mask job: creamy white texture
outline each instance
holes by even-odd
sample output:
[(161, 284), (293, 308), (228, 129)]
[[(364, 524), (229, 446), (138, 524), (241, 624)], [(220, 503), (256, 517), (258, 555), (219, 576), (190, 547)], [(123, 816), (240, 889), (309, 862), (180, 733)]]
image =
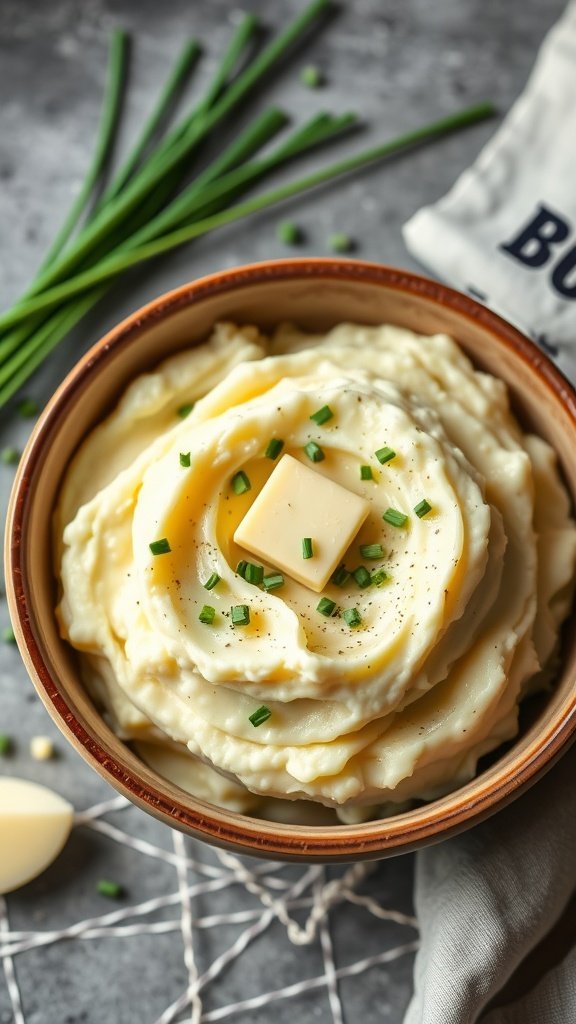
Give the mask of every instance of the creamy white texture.
[[(524, 435), (510, 413), (504, 383), (475, 370), (454, 342), (445, 336), (421, 337), (397, 327), (370, 328), (343, 324), (321, 339), (284, 326), (270, 341), (253, 329), (220, 324), (207, 344), (168, 361), (130, 386), (115, 412), (87, 439), (68, 471), (57, 518), (57, 533), (62, 539), (60, 619), (63, 633), (84, 655), (85, 676), (122, 736), (143, 741), (181, 785), (202, 792), (214, 779), (214, 800), (253, 810), (255, 795), (312, 799), (329, 805), (397, 803), (446, 791), (472, 777), (479, 757), (516, 734), (519, 697), (554, 655), (559, 626), (568, 611), (576, 552), (576, 532), (551, 449), (540, 439)], [(326, 618), (317, 612), (318, 595), (287, 576), (283, 588), (268, 593), (234, 572), (239, 559), (251, 557), (233, 542), (233, 533), (276, 464), (263, 453), (270, 438), (283, 438), (285, 452), (310, 465), (302, 448), (313, 439), (327, 456), (313, 468), (371, 502), (370, 515), (344, 558), (348, 568), (386, 569), (385, 583), (360, 589), (352, 576), (343, 588), (329, 582), (323, 593), (341, 609), (357, 607), (363, 622), (354, 630), (339, 616)], [(250, 626), (233, 627), (228, 612), (234, 604), (250, 605)], [(366, 563), (358, 546), (381, 542), (386, 557)], [(381, 519), (389, 506), (408, 515), (406, 527), (396, 528)], [(230, 480), (241, 469), (250, 477), (251, 490), (235, 495)], [(271, 709), (270, 719), (255, 729), (249, 717), (261, 704)], [(327, 403), (335, 416), (319, 427), (310, 415)], [(154, 557), (149, 542), (167, 537), (171, 552)], [(197, 619), (204, 603), (217, 609), (211, 627)], [(374, 453), (387, 444), (397, 457), (381, 466)], [(189, 417), (178, 419), (177, 406), (198, 399)], [(412, 511), (424, 497), (432, 510), (421, 519)], [(222, 579), (213, 591), (202, 586), (213, 571)], [(360, 465), (373, 468), (373, 480), (360, 480)], [(180, 453), (190, 452), (190, 467), (180, 466)]]

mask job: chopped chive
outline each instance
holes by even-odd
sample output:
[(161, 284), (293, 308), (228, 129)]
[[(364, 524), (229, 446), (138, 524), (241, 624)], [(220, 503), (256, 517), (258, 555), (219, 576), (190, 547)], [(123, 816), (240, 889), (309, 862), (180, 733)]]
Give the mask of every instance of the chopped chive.
[(248, 565), (248, 561), (242, 560), (238, 562), (236, 569), (236, 573), (245, 579), (245, 573)]
[(342, 232), (331, 233), (328, 239), (328, 245), (332, 251), (340, 253), (348, 252), (354, 248), (354, 242), (350, 236)]
[(250, 490), (251, 486), (250, 480), (244, 471), (239, 471), (232, 477), (232, 487), (235, 494), (240, 495)]
[(396, 457), (396, 452), (388, 446), (384, 446), (384, 447), (376, 451), (375, 454), (376, 457), (381, 464), (385, 464), (392, 460)]
[(363, 589), (369, 586), (371, 582), (371, 576), (369, 571), (363, 566), (358, 566), (352, 573), (353, 576), (358, 586)]
[(424, 517), (432, 510), (432, 506), (426, 499), (422, 499), (414, 508), (415, 514), (420, 518)]
[(200, 622), (204, 624), (212, 625), (215, 619), (216, 611), (214, 607), (208, 605), (204, 605), (201, 610), (198, 617)]
[(248, 605), (238, 605), (236, 606), (232, 606), (231, 611), (231, 621), (233, 626), (242, 626), (250, 624), (250, 610)]
[(254, 563), (247, 562), (244, 574), (244, 579), (248, 582), (255, 585), (260, 585), (263, 580), (264, 570), (262, 565)]
[(263, 577), (263, 586), (266, 591), (271, 591), (279, 588), (283, 586), (285, 582), (284, 576), (280, 573), (272, 574)]
[(360, 465), (360, 476), (361, 480), (373, 480), (373, 475), (372, 468), (367, 465)]
[(157, 556), (171, 552), (171, 548), (169, 542), (167, 538), (162, 538), (149, 544), (149, 548), (153, 555)]
[(20, 457), (20, 452), (16, 448), (12, 447), (5, 447), (2, 451), (0, 457), (2, 462), (6, 465), (14, 465), (18, 464)]
[(10, 737), (6, 735), (0, 735), (0, 756), (5, 756), (11, 753), (12, 747), (12, 741)]
[(371, 585), (379, 587), (389, 578), (388, 575), (384, 569), (380, 568), (381, 569), (374, 570), (371, 575)]
[(180, 452), (179, 457), (180, 464), (182, 467), (189, 468), (191, 464), (191, 452), (184, 453)]
[(192, 402), (181, 405), (177, 410), (177, 414), (180, 418), (184, 419), (191, 413), (195, 406), (196, 402)]
[(17, 407), (18, 414), (23, 418), (31, 418), (37, 415), (39, 411), (39, 404), (33, 399), (29, 398), (25, 398), (20, 401)]
[(396, 527), (404, 527), (408, 520), (408, 516), (395, 509), (389, 508), (383, 513), (382, 518), (388, 523)]
[(270, 718), (272, 713), (269, 708), (263, 705), (259, 708), (251, 715), (249, 716), (249, 720), (254, 727), (257, 727), (266, 722)]
[(330, 617), (334, 612), (336, 608), (336, 602), (333, 601), (325, 597), (322, 597), (317, 606), (316, 610), (326, 617)]
[(324, 80), (323, 75), (319, 68), (315, 65), (307, 65), (300, 70), (300, 80), (306, 87), (314, 89), (322, 85)]
[(301, 241), (302, 237), (302, 233), (299, 227), (294, 222), (288, 221), (284, 221), (279, 224), (276, 231), (278, 239), (283, 243), (287, 245), (294, 245)]
[(316, 463), (325, 460), (325, 454), (322, 448), (316, 443), (311, 441), (304, 446), (304, 450), (311, 461)]
[(281, 451), (284, 446), (284, 441), (280, 439), (272, 438), (268, 443), (265, 452), (265, 457), (274, 460), (277, 458)]
[(313, 421), (320, 426), (332, 419), (334, 414), (330, 407), (328, 405), (324, 405), (309, 417)]
[(99, 894), (108, 898), (114, 899), (118, 899), (123, 896), (124, 891), (123, 887), (119, 883), (106, 879), (102, 879), (97, 882), (96, 889)]
[(360, 546), (360, 552), (363, 558), (374, 560), (384, 557), (384, 550), (381, 544), (364, 544)]
[(313, 543), (311, 538), (302, 538), (302, 555), (303, 559), (308, 559), (313, 557)]
[(351, 574), (343, 565), (340, 565), (331, 576), (331, 582), (340, 587), (344, 586), (350, 578)]
[(221, 580), (221, 577), (215, 572), (213, 572), (202, 586), (207, 590), (211, 591), (210, 590), (214, 589)]
[(360, 614), (356, 608), (347, 608), (342, 613), (342, 617), (347, 624), (352, 628), (356, 628), (361, 624), (362, 620)]

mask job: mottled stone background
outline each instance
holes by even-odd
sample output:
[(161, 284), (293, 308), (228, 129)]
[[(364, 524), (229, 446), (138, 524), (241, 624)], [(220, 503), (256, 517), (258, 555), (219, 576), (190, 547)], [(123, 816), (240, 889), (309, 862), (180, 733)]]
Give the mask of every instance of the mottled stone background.
[[(76, 191), (88, 161), (95, 134), (104, 79), (108, 33), (115, 24), (128, 28), (134, 40), (129, 97), (120, 140), (125, 150), (150, 106), (185, 35), (198, 35), (206, 51), (192, 85), (192, 93), (210, 76), (239, 12), (231, 0), (0, 0), (0, 304), (5, 307), (27, 283)], [(318, 109), (356, 110), (367, 123), (364, 131), (331, 147), (331, 154), (347, 153), (481, 99), (492, 98), (504, 113), (525, 84), (540, 39), (564, 7), (559, 0), (356, 0), (342, 3), (327, 25), (273, 75), (240, 117), (273, 103), (290, 110), (296, 120)], [(357, 256), (412, 267), (401, 238), (401, 225), (420, 205), (441, 197), (493, 132), (495, 123), (487, 123), (376, 167), (244, 223), (236, 224), (126, 276), (25, 389), (42, 404), (79, 355), (115, 322), (164, 290), (221, 267), (285, 255), (288, 250), (276, 239), (275, 226), (283, 215), (298, 221), (306, 233), (299, 254), (326, 255), (328, 234), (337, 229), (355, 238)], [(187, 983), (178, 934), (169, 936), (58, 945), (17, 960), (27, 1024), (70, 1024), (74, 1022), (142, 1024), (153, 1021)], [(88, 833), (76, 832), (64, 855), (44, 877), (8, 900), (13, 929), (53, 928), (110, 909), (95, 892), (95, 881), (102, 876), (123, 880), (133, 903), (174, 885), (173, 869)], [(15, 755), (0, 762), (0, 771), (47, 782), (83, 808), (111, 792), (61, 739), (35, 696), (14, 647), (0, 649), (0, 732), (16, 737)], [(314, 951), (291, 951), (279, 930), (270, 932), (252, 960), (236, 964), (206, 996), (208, 1009), (286, 982), (322, 969)], [(411, 961), (409, 957), (341, 984), (347, 1024), (359, 1021), (399, 1024), (410, 993)], [(333, 919), (336, 959), (339, 965), (402, 941), (395, 927), (348, 909)], [(412, 858), (385, 862), (365, 888), (391, 907), (410, 909)], [(254, 1012), (243, 1021), (332, 1021), (324, 995)], [(255, 0), (249, 5), (271, 29), (304, 7), (303, 0)], [(28, 737), (40, 733), (55, 737), (59, 758), (43, 766), (30, 759)], [(135, 809), (129, 812), (132, 831), (168, 847), (168, 831)], [(31, 424), (6, 411), (1, 417), (2, 445), (23, 445)], [(313, 92), (301, 86), (297, 71), (306, 62), (318, 63), (326, 77), (326, 86)], [(214, 955), (212, 932), (201, 934), (198, 955), (202, 966)], [(14, 470), (0, 465), (1, 496), (4, 508)], [(0, 972), (0, 1023), (13, 1019)], [(302, 171), (330, 158), (326, 151), (299, 163)], [(0, 626), (9, 621), (1, 600)], [(223, 903), (215, 898), (203, 910)], [(296, 173), (295, 166), (275, 180)]]

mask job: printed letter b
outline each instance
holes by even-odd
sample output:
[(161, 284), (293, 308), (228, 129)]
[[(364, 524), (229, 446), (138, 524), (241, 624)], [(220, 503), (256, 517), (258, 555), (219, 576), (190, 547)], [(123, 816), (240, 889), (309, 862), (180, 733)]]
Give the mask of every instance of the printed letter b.
[(537, 213), (529, 223), (522, 229), (518, 235), (509, 242), (501, 245), (500, 248), (528, 267), (535, 268), (543, 266), (550, 259), (552, 245), (558, 244), (565, 240), (570, 232), (568, 223), (541, 204)]

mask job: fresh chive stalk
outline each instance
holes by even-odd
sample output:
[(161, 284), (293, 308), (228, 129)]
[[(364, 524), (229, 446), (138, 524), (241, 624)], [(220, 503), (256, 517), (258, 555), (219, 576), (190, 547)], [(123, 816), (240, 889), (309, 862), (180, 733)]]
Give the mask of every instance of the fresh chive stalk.
[(331, 576), (331, 582), (339, 587), (343, 587), (347, 583), (351, 576), (351, 573), (342, 565), (340, 565)]
[(347, 624), (352, 628), (356, 628), (361, 625), (362, 621), (359, 611), (355, 608), (347, 608), (342, 613), (342, 617)]
[(302, 557), (306, 560), (312, 558), (314, 553), (313, 550), (313, 542), (311, 538), (307, 537), (302, 539)]
[(352, 573), (353, 576), (358, 586), (363, 589), (371, 585), (371, 575), (368, 569), (363, 566), (358, 566)]
[(285, 581), (284, 576), (280, 573), (276, 573), (263, 576), (263, 583), (264, 589), (268, 592), (278, 589), (284, 585)]
[(390, 578), (387, 573), (384, 569), (380, 568), (381, 569), (374, 570), (371, 574), (371, 585), (379, 587)]
[(214, 607), (208, 605), (204, 605), (201, 610), (198, 617), (200, 622), (207, 625), (212, 625), (214, 622), (216, 611)]
[(250, 624), (250, 609), (248, 605), (243, 604), (234, 606), (231, 609), (231, 621), (233, 626), (244, 626)]
[(284, 446), (284, 441), (280, 439), (272, 438), (268, 443), (265, 452), (265, 457), (274, 460), (278, 457)]
[(304, 451), (308, 457), (312, 462), (317, 463), (325, 459), (325, 454), (322, 448), (316, 443), (310, 440), (304, 447)]
[(408, 521), (408, 516), (405, 514), (393, 508), (389, 508), (383, 513), (382, 517), (384, 521), (393, 526), (399, 528), (404, 527)]
[(218, 573), (213, 572), (202, 586), (209, 591), (214, 589), (218, 584), (222, 580)]
[(238, 471), (233, 477), (231, 482), (233, 491), (237, 496), (247, 492), (251, 489), (251, 484), (247, 474), (243, 471)]
[(249, 716), (249, 720), (254, 727), (257, 727), (266, 722), (270, 718), (272, 713), (270, 709), (263, 705), (256, 710), (253, 714)]
[(393, 460), (396, 456), (396, 452), (391, 448), (386, 445), (375, 452), (375, 456), (381, 464), (385, 464)]
[(151, 542), (149, 546), (151, 553), (155, 556), (166, 554), (171, 552), (171, 548), (169, 542), (167, 538), (161, 538), (161, 539)]
[(181, 419), (187, 418), (194, 408), (195, 404), (194, 402), (189, 402), (182, 405), (178, 407), (177, 412), (178, 417), (183, 418)]
[(373, 473), (372, 468), (368, 465), (361, 465), (360, 468), (360, 480), (373, 480)]
[(236, 567), (236, 573), (245, 579), (245, 574), (248, 563), (246, 560), (240, 560)]
[(360, 545), (360, 552), (363, 558), (370, 560), (376, 560), (384, 557), (384, 550), (382, 545), (378, 543), (374, 543), (372, 544), (366, 544)]
[(422, 499), (413, 509), (414, 512), (418, 518), (422, 518), (426, 516), (432, 509), (431, 505), (426, 499)]
[(189, 468), (191, 464), (191, 452), (184, 453), (182, 451), (179, 455), (179, 461), (181, 466), (185, 468)]
[(324, 405), (309, 417), (319, 426), (324, 424), (333, 418), (334, 414), (330, 407), (328, 405)]
[(322, 596), (317, 606), (316, 610), (326, 617), (332, 616), (336, 608), (336, 602), (332, 601), (332, 600)]
[(106, 879), (102, 879), (97, 882), (96, 888), (98, 893), (103, 896), (108, 898), (115, 899), (121, 898), (124, 893), (124, 889), (122, 885), (111, 880)]
[(262, 565), (250, 562), (247, 562), (244, 573), (244, 577), (246, 581), (254, 585), (259, 586), (262, 584), (264, 575), (264, 569)]

